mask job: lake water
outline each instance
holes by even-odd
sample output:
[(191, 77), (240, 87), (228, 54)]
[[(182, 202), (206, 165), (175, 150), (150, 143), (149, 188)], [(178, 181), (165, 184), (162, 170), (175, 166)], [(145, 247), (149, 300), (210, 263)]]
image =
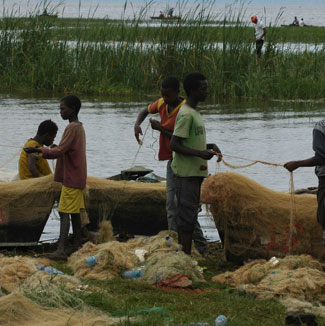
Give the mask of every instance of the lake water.
[[(202, 105), (201, 112), (206, 128), (208, 142), (215, 142), (225, 155), (225, 160), (235, 165), (247, 164), (247, 161), (231, 158), (233, 156), (256, 160), (260, 160), (283, 164), (290, 160), (307, 158), (314, 155), (311, 146), (313, 124), (324, 118), (325, 104), (300, 103), (300, 104), (273, 102), (262, 106), (257, 103), (253, 105), (225, 104), (212, 104)], [(166, 163), (157, 161), (159, 133), (148, 128), (143, 145), (137, 157), (138, 146), (133, 133), (133, 126), (139, 111), (154, 99), (146, 98), (142, 101), (122, 102), (82, 98), (82, 108), (80, 112), (80, 118), (86, 130), (87, 142), (88, 175), (100, 177), (109, 177), (129, 168), (133, 165), (141, 165), (154, 170), (157, 175), (165, 176)], [(1, 143), (0, 168), (16, 170), (20, 149), (29, 138), (34, 136), (40, 122), (50, 118), (58, 124), (59, 129), (56, 141), (58, 143), (67, 123), (59, 116), (59, 98), (23, 98), (0, 94), (0, 135)], [(289, 174), (284, 168), (258, 165), (234, 171), (244, 175), (274, 190), (289, 191)], [(295, 189), (311, 186), (317, 186), (317, 179), (312, 168), (301, 168), (294, 173)], [(43, 239), (58, 237), (58, 219), (53, 215), (47, 225)], [(209, 163), (209, 173), (232, 170), (223, 165), (218, 166), (214, 158)], [(212, 230), (210, 221), (202, 215), (201, 222), (205, 225), (207, 237), (214, 237), (216, 233)], [(143, 124), (143, 132), (149, 127), (146, 119)]]
[(325, 26), (324, 12), (325, 6), (324, 2), (320, 0), (303, 1), (301, 0), (288, 0), (284, 1), (276, 0), (271, 1), (261, 0), (255, 0), (248, 2), (244, 5), (234, 5), (234, 1), (229, 1), (215, 0), (212, 5), (207, 5), (207, 1), (197, 1), (189, 0), (184, 2), (168, 0), (162, 1), (146, 2), (138, 0), (133, 1), (113, 0), (54, 0), (50, 1), (30, 0), (2, 0), (0, 3), (0, 17), (7, 15), (25, 16), (36, 12), (41, 13), (43, 10), (44, 4), (54, 11), (58, 13), (59, 17), (86, 17), (119, 19), (123, 16), (129, 18), (134, 16), (138, 17), (140, 12), (144, 19), (148, 19), (152, 16), (158, 15), (160, 11), (166, 11), (172, 7), (176, 8), (174, 14), (184, 16), (189, 11), (200, 11), (203, 7), (206, 14), (210, 13), (217, 18), (223, 19), (225, 12), (229, 13), (229, 6), (233, 7), (230, 11), (235, 12), (239, 7), (243, 15), (243, 20), (250, 22), (251, 15), (256, 15), (260, 18), (267, 24), (290, 24), (296, 15), (299, 19), (303, 17), (306, 24), (320, 26)]

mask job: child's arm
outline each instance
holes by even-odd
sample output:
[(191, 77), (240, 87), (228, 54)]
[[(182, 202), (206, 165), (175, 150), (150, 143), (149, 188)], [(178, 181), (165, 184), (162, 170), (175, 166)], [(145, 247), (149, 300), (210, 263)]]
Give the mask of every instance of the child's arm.
[(138, 143), (142, 142), (141, 141), (139, 137), (141, 135), (143, 135), (142, 130), (140, 126), (141, 124), (145, 119), (149, 113), (148, 109), (146, 108), (139, 112), (136, 122), (135, 121), (134, 130), (135, 137)]
[(160, 122), (154, 119), (150, 118), (149, 120), (151, 124), (152, 129), (156, 130), (160, 132), (170, 138), (172, 137), (173, 133), (172, 131), (168, 130), (161, 126)]
[(78, 131), (81, 131), (75, 127), (68, 128), (68, 126), (65, 130), (59, 145), (55, 147), (51, 148), (44, 148), (44, 146), (41, 150), (42, 153), (44, 158), (53, 159), (55, 159), (65, 154), (71, 147), (76, 137), (78, 137)]
[(170, 148), (174, 151), (184, 155), (195, 156), (199, 157), (206, 160), (210, 160), (214, 155), (214, 151), (210, 149), (202, 150), (204, 151), (198, 150), (197, 150), (187, 147), (182, 144), (182, 140), (183, 138), (173, 135), (171, 139)]
[(28, 154), (27, 156), (28, 164), (28, 168), (33, 178), (36, 178), (41, 176), (41, 175), (37, 167), (37, 165), (38, 157), (34, 154)]

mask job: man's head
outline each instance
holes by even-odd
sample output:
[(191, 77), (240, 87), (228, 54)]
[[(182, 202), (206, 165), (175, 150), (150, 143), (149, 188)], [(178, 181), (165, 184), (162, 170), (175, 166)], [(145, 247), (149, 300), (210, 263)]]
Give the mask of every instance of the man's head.
[(61, 99), (60, 104), (60, 112), (62, 119), (67, 120), (74, 116), (77, 116), (81, 107), (81, 102), (79, 98), (77, 96), (73, 95), (68, 95)]
[(252, 16), (251, 18), (251, 22), (255, 24), (259, 21), (258, 20), (257, 16)]
[(46, 120), (41, 123), (40, 124), (37, 131), (37, 135), (43, 145), (49, 146), (54, 143), (53, 142), (56, 136), (58, 128), (56, 124), (51, 120)]
[(173, 77), (174, 76), (169, 76), (164, 79), (161, 86), (161, 94), (166, 104), (172, 104), (177, 100), (179, 96), (179, 92), (180, 84), (177, 78)]
[(204, 101), (206, 98), (208, 94), (208, 83), (206, 77), (202, 74), (198, 72), (194, 72), (189, 74), (184, 78), (183, 85), (185, 91), (187, 95), (187, 97), (191, 97), (197, 100), (198, 101)]

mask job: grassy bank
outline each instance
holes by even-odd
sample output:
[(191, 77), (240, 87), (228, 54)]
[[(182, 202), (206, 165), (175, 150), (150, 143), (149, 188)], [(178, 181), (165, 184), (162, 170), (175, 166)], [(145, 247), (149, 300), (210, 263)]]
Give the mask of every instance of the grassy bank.
[[(138, 320), (121, 322), (119, 325), (163, 326), (192, 325), (197, 322), (213, 324), (216, 316), (220, 314), (227, 316), (229, 326), (250, 326), (255, 325), (272, 326), (285, 324), (285, 308), (275, 300), (258, 300), (251, 296), (237, 290), (214, 283), (209, 281), (195, 284), (195, 289), (201, 289), (202, 293), (188, 292), (177, 290), (163, 290), (142, 282), (117, 278), (110, 281), (83, 281), (84, 289), (88, 285), (87, 291), (71, 292), (65, 298), (63, 290), (60, 301), (77, 310), (80, 305), (80, 300), (88, 306), (97, 308), (106, 313), (118, 316), (138, 317)], [(208, 267), (205, 272), (208, 279), (222, 270), (220, 257), (211, 257), (201, 260), (199, 265)], [(24, 293), (31, 299), (44, 306), (53, 306), (53, 298), (44, 291), (42, 295), (31, 292)], [(69, 274), (70, 270), (66, 267), (65, 263), (56, 263), (55, 267)], [(319, 325), (325, 325), (325, 319), (318, 317)], [(153, 308), (156, 310), (147, 312), (140, 310), (149, 310)]]
[[(158, 93), (159, 85), (163, 77), (172, 74), (181, 78), (190, 71), (202, 71), (207, 77), (210, 84), (210, 96), (214, 99), (250, 98), (305, 99), (319, 99), (324, 97), (325, 87), (325, 53), (323, 49), (310, 52), (287, 52), (276, 44), (280, 42), (322, 42), (325, 37), (322, 28), (268, 28), (267, 44), (262, 59), (257, 62), (252, 41), (254, 31), (248, 24), (243, 23), (241, 15), (235, 16), (230, 12), (225, 18), (225, 24), (218, 27), (210, 25), (213, 17), (190, 14), (183, 20), (161, 24), (158, 28), (143, 25), (142, 17), (131, 20), (114, 21), (101, 19), (52, 19), (36, 17), (28, 18), (6, 18), (1, 21), (0, 58), (0, 90), (4, 92), (19, 91), (62, 93), (72, 92), (90, 95), (124, 95)], [(228, 21), (236, 22), (232, 27), (228, 27)]]

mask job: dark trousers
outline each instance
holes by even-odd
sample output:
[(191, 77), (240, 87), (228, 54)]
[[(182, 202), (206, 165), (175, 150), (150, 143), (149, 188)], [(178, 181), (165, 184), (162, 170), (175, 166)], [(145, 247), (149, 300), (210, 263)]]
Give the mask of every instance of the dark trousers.
[(264, 40), (258, 40), (260, 41), (256, 41), (256, 51), (258, 58), (260, 58), (262, 54), (262, 49), (264, 42)]
[(200, 207), (200, 193), (203, 177), (176, 177), (176, 187), (177, 209), (177, 227), (179, 231), (189, 232), (193, 233), (198, 218), (198, 214)]

